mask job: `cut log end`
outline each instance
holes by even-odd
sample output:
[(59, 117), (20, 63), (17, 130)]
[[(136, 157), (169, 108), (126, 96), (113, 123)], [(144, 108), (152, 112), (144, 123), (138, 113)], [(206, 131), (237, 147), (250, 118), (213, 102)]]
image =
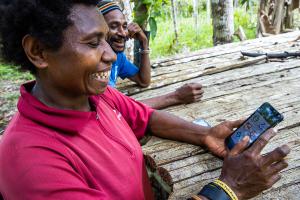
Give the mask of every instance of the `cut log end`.
[(167, 172), (169, 171), (161, 167), (157, 167), (159, 168), (157, 170), (159, 175), (166, 184), (172, 188), (173, 188), (173, 184), (174, 184), (171, 176), (169, 172)]

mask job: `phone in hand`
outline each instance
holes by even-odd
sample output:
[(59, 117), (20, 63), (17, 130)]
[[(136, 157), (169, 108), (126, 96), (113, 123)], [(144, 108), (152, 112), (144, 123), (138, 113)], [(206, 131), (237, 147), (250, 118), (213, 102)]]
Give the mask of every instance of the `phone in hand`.
[(274, 127), (284, 119), (283, 115), (279, 113), (276, 109), (267, 102), (265, 102), (248, 118), (243, 123), (240, 127), (235, 130), (230, 136), (226, 138), (225, 142), (228, 148), (231, 149), (238, 143), (246, 136), (248, 135), (250, 138), (248, 145), (248, 147), (252, 145), (260, 136), (261, 135), (270, 128)]

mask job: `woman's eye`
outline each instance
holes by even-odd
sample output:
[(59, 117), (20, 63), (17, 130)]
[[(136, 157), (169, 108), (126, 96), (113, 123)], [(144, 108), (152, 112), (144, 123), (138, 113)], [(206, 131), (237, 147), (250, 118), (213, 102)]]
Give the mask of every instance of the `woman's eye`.
[(88, 45), (93, 48), (94, 48), (98, 47), (99, 43), (99, 41), (91, 41), (93, 42), (89, 42)]

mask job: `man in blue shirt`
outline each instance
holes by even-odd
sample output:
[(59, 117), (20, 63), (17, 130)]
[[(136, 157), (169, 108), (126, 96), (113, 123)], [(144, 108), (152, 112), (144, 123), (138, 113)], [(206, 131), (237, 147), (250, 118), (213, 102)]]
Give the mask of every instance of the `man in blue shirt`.
[[(109, 31), (107, 40), (111, 47), (117, 53), (117, 61), (112, 64), (110, 79), (109, 85), (116, 87), (117, 78), (120, 77), (123, 79), (127, 78), (133, 81), (142, 87), (149, 87), (151, 80), (151, 68), (149, 54), (150, 53), (148, 40), (142, 29), (135, 23), (128, 24), (119, 6), (113, 1), (110, 0), (106, 1), (100, 1), (98, 5), (98, 9), (103, 15), (109, 28)], [(161, 109), (172, 105), (183, 104), (199, 101), (202, 97), (203, 93), (202, 85), (198, 83), (190, 83), (184, 85), (173, 92), (160, 96), (148, 99), (142, 100), (142, 102), (156, 109)], [(125, 45), (126, 42), (129, 38), (138, 40), (141, 44), (141, 48), (139, 51), (141, 58), (140, 66), (138, 67), (129, 61), (124, 53)]]

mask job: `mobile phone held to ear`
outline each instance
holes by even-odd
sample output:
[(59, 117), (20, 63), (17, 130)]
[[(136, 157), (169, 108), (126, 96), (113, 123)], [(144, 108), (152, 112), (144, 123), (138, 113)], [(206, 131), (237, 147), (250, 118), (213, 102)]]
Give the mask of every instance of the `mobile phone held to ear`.
[(274, 127), (284, 119), (282, 114), (281, 114), (273, 107), (269, 104), (270, 103), (265, 102), (238, 128), (228, 137), (227, 137), (225, 142), (227, 146), (230, 150), (246, 136), (248, 135), (250, 138), (249, 142), (248, 147), (254, 143), (260, 136), (261, 135), (270, 128)]

